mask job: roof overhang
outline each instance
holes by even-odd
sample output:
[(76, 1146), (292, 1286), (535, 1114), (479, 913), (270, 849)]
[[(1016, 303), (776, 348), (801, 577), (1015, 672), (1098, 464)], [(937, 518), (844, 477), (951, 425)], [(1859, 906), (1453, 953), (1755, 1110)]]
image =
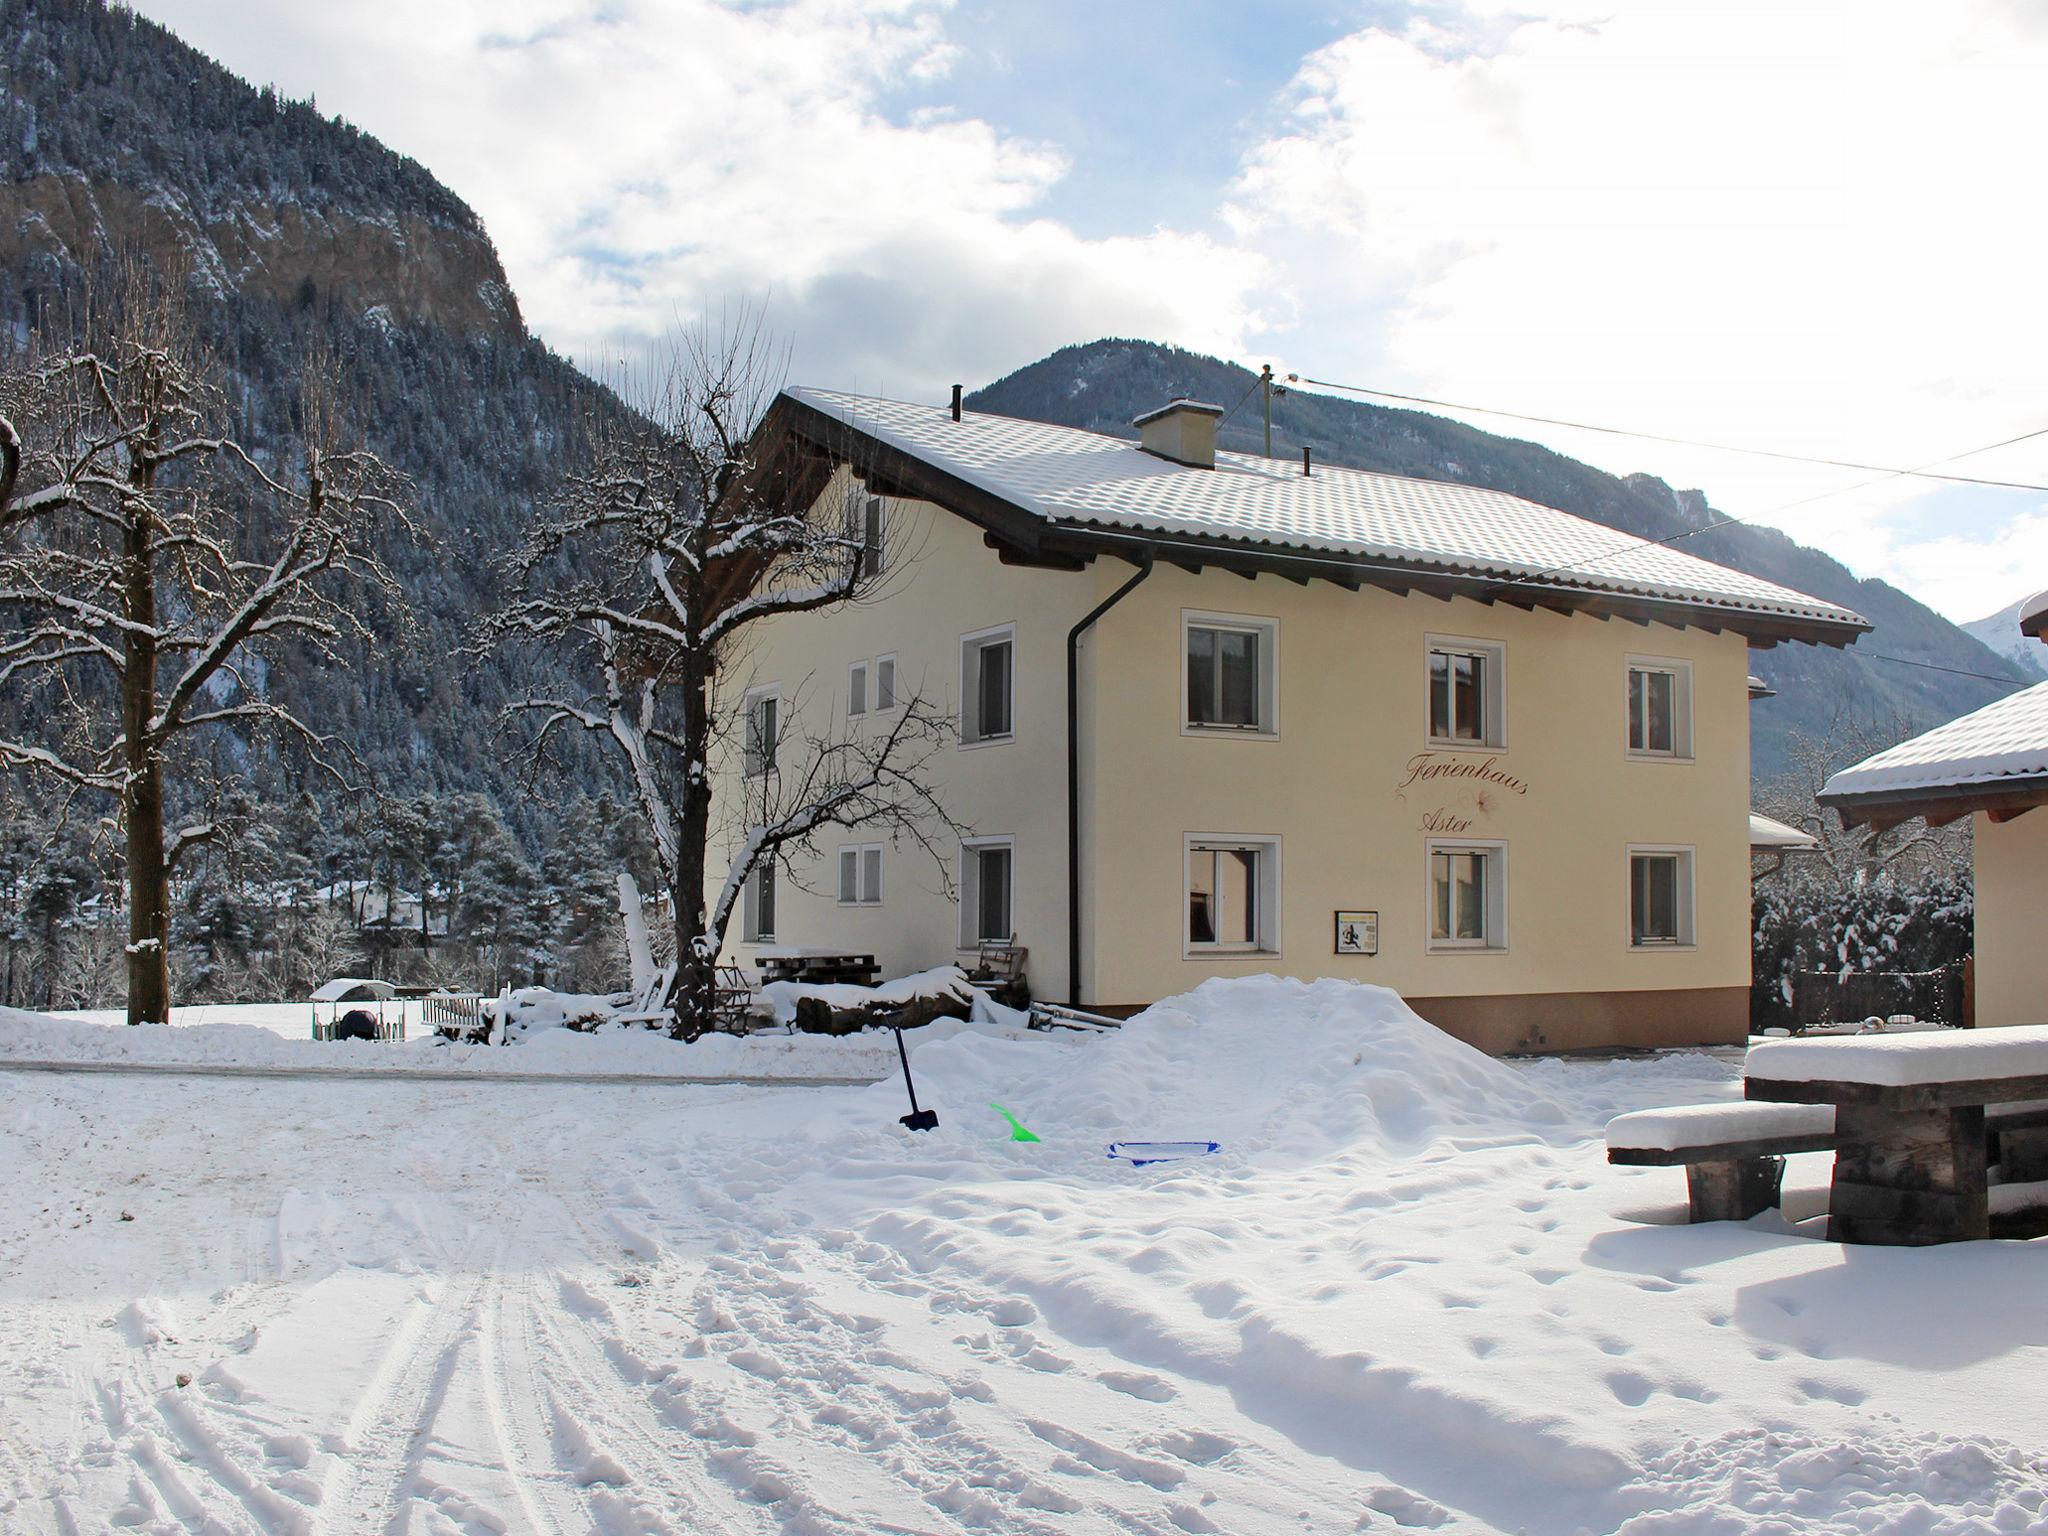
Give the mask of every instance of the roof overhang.
[(2019, 626), (2023, 634), (2032, 638), (2048, 641), (2048, 591), (2043, 591), (2026, 600), (2021, 606)]
[(1879, 831), (1918, 817), (1926, 820), (1930, 826), (1941, 826), (1981, 811), (1998, 824), (2048, 804), (2048, 774), (2003, 777), (1995, 780), (1864, 792), (1823, 793), (1817, 797), (1821, 804), (1836, 809), (1846, 826), (1867, 825)]
[(1543, 579), (1460, 572), (1436, 562), (1295, 548), (1212, 533), (1158, 532), (1049, 519), (950, 473), (786, 393), (777, 396), (767, 419), (815, 451), (847, 465), (876, 494), (931, 502), (978, 526), (1005, 562), (1066, 570), (1081, 570), (1099, 556), (1169, 564), (1194, 572), (1213, 566), (1248, 578), (1268, 573), (1302, 584), (1323, 579), (1352, 590), (1368, 586), (1405, 596), (1412, 592), (1448, 600), (1457, 597), (1512, 606), (1743, 635), (1753, 648), (1768, 649), (1785, 640), (1844, 648), (1872, 628), (1867, 622), (1764, 613), (1740, 606), (1578, 587)]

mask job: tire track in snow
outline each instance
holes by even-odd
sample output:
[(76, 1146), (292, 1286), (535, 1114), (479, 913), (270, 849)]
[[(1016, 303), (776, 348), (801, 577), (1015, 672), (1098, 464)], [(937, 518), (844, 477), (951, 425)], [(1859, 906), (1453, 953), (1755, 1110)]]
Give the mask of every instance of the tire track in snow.
[[(564, 1536), (569, 1529), (554, 1506), (564, 1492), (558, 1475), (555, 1490), (543, 1489), (531, 1470), (534, 1465), (556, 1461), (555, 1435), (542, 1416), (545, 1390), (536, 1363), (531, 1318), (531, 1272), (525, 1272), (513, 1286), (498, 1284), (482, 1303), (476, 1341), (481, 1390), (492, 1438), (532, 1533), (552, 1532)], [(505, 1347), (507, 1312), (512, 1313), (511, 1350)]]

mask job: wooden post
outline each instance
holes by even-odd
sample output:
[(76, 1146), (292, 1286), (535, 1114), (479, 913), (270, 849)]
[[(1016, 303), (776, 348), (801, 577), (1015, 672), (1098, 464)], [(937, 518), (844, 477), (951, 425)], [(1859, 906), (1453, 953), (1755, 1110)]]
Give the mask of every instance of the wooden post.
[(1778, 1157), (1744, 1157), (1735, 1159), (1693, 1162), (1687, 1165), (1690, 1222), (1711, 1221), (1744, 1221), (1779, 1204), (1783, 1159)]
[(1837, 1150), (1830, 1200), (1829, 1236), (1831, 1241), (1891, 1245), (1919, 1245), (1986, 1238), (1989, 1234), (1984, 1111), (1980, 1104), (1952, 1108), (1908, 1109), (1864, 1103), (1837, 1105)]

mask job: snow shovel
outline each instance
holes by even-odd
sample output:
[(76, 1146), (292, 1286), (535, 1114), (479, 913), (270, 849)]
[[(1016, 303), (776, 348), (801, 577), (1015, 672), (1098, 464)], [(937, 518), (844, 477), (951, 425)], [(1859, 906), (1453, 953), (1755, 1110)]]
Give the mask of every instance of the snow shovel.
[(914, 1131), (924, 1131), (936, 1128), (938, 1120), (936, 1112), (930, 1109), (919, 1109), (901, 1028), (894, 1028), (912, 1112), (898, 1118), (901, 1124)]

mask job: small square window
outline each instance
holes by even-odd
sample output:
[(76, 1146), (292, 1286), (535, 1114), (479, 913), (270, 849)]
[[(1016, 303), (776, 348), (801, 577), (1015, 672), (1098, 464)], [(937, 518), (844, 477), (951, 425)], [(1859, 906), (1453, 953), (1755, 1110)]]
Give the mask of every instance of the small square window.
[(864, 715), (868, 706), (868, 664), (864, 661), (851, 664), (849, 668), (849, 687), (847, 712), (849, 716)]
[(962, 700), (960, 735), (962, 745), (975, 745), (1014, 738), (1014, 631), (1010, 626), (962, 638)]
[(1694, 851), (1690, 848), (1631, 848), (1629, 859), (1629, 941), (1633, 948), (1682, 948), (1694, 945)]
[(1631, 755), (1677, 759), (1692, 757), (1691, 666), (1683, 661), (1630, 658), (1627, 673), (1628, 750)]
[(1189, 836), (1185, 849), (1184, 940), (1187, 955), (1222, 953), (1277, 953), (1279, 942), (1279, 840), (1202, 835)]
[(1504, 750), (1506, 741), (1505, 680), (1505, 647), (1495, 642), (1462, 640), (1432, 637), (1428, 644), (1428, 732), (1432, 745), (1479, 750)]
[(1501, 950), (1506, 948), (1506, 845), (1501, 843), (1433, 843), (1428, 844), (1427, 947), (1432, 951)]
[(963, 843), (961, 851), (961, 948), (974, 948), (984, 943), (1008, 943), (1014, 935), (1013, 903), (1014, 885), (1014, 855), (1012, 839), (1002, 838)]
[(1277, 725), (1277, 624), (1276, 620), (1216, 614), (1183, 612), (1183, 729), (1194, 732), (1273, 734)]
[(751, 692), (746, 697), (744, 707), (743, 769), (747, 777), (763, 777), (775, 771), (779, 731), (780, 698), (773, 689)]

